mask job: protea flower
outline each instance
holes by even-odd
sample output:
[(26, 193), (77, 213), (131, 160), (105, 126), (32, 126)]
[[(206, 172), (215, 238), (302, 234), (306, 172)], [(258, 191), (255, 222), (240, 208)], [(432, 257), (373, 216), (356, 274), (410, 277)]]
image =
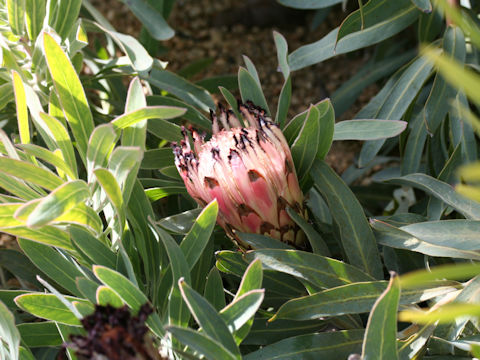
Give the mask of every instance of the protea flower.
[[(238, 242), (241, 247), (245, 247), (236, 236), (236, 231), (250, 233), (263, 234), (298, 247), (304, 247), (304, 235), (286, 212), (287, 205), (304, 217), (303, 195), (300, 189), (290, 150), (282, 131), (266, 115), (265, 111), (250, 102), (245, 104), (239, 103), (239, 110), (243, 118), (243, 122), (235, 116), (232, 110), (227, 110), (219, 105), (220, 113), (218, 117), (212, 110), (210, 113), (213, 124), (213, 134), (210, 140), (205, 143), (205, 135), (200, 135), (195, 129), (190, 129), (194, 142), (194, 152), (191, 148), (186, 130), (182, 129), (184, 138), (179, 145), (174, 144), (175, 163), (189, 193), (202, 207), (216, 198), (219, 206), (218, 224), (223, 227), (229, 236)], [(224, 126), (221, 130), (219, 122)]]

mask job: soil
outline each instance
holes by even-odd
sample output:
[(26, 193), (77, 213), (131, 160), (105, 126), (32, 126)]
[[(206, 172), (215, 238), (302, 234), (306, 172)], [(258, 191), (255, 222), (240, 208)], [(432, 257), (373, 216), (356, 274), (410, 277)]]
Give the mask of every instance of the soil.
[[(273, 36), (273, 30), (279, 31), (286, 39), (291, 52), (302, 45), (316, 41), (340, 24), (350, 11), (344, 12), (340, 6), (334, 8), (320, 26), (312, 30), (310, 26), (313, 16), (313, 12), (290, 9), (277, 4), (275, 0), (247, 0), (242, 2), (231, 0), (216, 1), (208, 0), (177, 0), (167, 23), (176, 31), (175, 37), (161, 44), (166, 48), (166, 52), (160, 55), (161, 60), (168, 61), (168, 69), (175, 72), (200, 59), (211, 58), (212, 64), (191, 80), (197, 80), (219, 75), (236, 74), (240, 65), (245, 67), (243, 55), (248, 56), (256, 66), (266, 98), (271, 109), (275, 109), (283, 83), (283, 77), (277, 69), (278, 64)], [(341, 84), (352, 76), (368, 60), (369, 52), (337, 56), (319, 64), (294, 72), (292, 79), (292, 99), (289, 113), (290, 118), (333, 93)], [(125, 5), (119, 2), (113, 8), (110, 1), (96, 0), (92, 2), (118, 30), (137, 37), (142, 26)], [(327, 159), (328, 163), (340, 174), (353, 163), (355, 154), (359, 151), (359, 142), (334, 142)], [(378, 88), (374, 85), (367, 88), (352, 107), (336, 121), (350, 119), (377, 92)], [(216, 101), (224, 100), (217, 96)]]

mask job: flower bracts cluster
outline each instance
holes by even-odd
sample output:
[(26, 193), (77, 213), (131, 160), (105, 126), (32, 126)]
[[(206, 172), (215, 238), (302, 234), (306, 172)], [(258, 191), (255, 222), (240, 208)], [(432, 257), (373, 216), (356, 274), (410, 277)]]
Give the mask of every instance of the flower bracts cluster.
[(184, 141), (174, 145), (175, 163), (189, 193), (202, 207), (216, 198), (219, 206), (219, 216), (217, 221), (231, 237), (239, 241), (234, 231), (263, 234), (299, 247), (303, 246), (304, 235), (286, 212), (287, 205), (304, 217), (303, 195), (300, 189), (290, 150), (282, 131), (266, 115), (265, 111), (248, 101), (246, 104), (239, 103), (239, 110), (243, 119), (237, 118), (232, 110), (227, 110), (219, 105), (220, 115), (211, 112), (213, 134), (209, 141), (205, 141), (205, 136), (190, 128), (194, 145), (192, 150), (187, 133), (183, 128)]

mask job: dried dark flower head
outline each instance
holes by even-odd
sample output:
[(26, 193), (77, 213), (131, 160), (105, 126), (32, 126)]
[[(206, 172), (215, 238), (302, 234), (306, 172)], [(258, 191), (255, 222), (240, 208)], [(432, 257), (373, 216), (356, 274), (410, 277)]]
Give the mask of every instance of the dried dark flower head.
[(74, 350), (79, 359), (89, 359), (98, 360), (102, 359), (117, 360), (152, 360), (160, 359), (158, 352), (154, 349), (151, 339), (147, 336), (148, 329), (144, 323), (153, 310), (149, 304), (144, 304), (138, 312), (137, 316), (132, 316), (130, 310), (126, 305), (120, 308), (116, 308), (110, 305), (104, 306), (96, 305), (94, 313), (83, 318), (81, 322), (87, 333), (86, 336), (78, 335), (72, 335), (70, 338), (71, 342), (65, 345)]

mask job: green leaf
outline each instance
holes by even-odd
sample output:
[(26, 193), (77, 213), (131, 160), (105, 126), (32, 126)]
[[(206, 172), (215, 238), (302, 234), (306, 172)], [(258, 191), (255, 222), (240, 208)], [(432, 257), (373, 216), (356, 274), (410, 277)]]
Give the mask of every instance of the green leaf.
[[(380, 18), (378, 22), (375, 20), (377, 12), (373, 11), (371, 26), (365, 27), (362, 31), (357, 27), (360, 20), (360, 12), (352, 13), (348, 25), (354, 25), (349, 28), (345, 27), (342, 31), (344, 36), (337, 44), (337, 39), (339, 32), (339, 27), (333, 30), (321, 39), (316, 42), (302, 46), (289, 55), (288, 60), (292, 71), (298, 70), (313, 64), (319, 63), (334, 56), (353, 51), (377, 43), (394, 35), (413, 23), (418, 17), (420, 13), (412, 3), (408, 0), (398, 1), (402, 8), (397, 7), (397, 1), (393, 8), (398, 10), (390, 17), (386, 17)], [(390, 3), (386, 0), (371, 0), (368, 4), (372, 3), (371, 8), (373, 9), (378, 5), (383, 6), (384, 12), (389, 13)]]
[(53, 165), (57, 168), (57, 173), (64, 172), (70, 179), (76, 179), (77, 176), (62, 158), (62, 154), (60, 150), (55, 151), (57, 152), (52, 152), (48, 150), (43, 147), (33, 144), (20, 144), (16, 146), (23, 150), (27, 154), (36, 157), (45, 161)]
[(329, 7), (342, 2), (344, 0), (324, 0), (320, 1), (316, 0), (278, 0), (276, 1), (284, 6), (285, 6), (298, 9), (317, 9), (322, 8)]
[(147, 102), (149, 106), (153, 106), (158, 105), (167, 106), (186, 109), (186, 112), (181, 116), (190, 122), (194, 125), (199, 127), (205, 130), (211, 130), (211, 121), (201, 112), (196, 108), (172, 97), (153, 95), (147, 97)]
[(461, 280), (469, 279), (480, 274), (480, 264), (476, 263), (457, 263), (453, 264), (442, 265), (427, 269), (416, 270), (401, 276), (400, 279), (400, 284), (402, 289), (420, 287), (425, 285), (429, 285), (436, 280), (440, 279)]
[[(96, 277), (105, 285), (112, 290), (131, 308), (136, 312), (139, 310), (142, 305), (148, 302), (147, 297), (131, 282), (125, 277), (119, 273), (111, 269), (104, 267), (105, 266), (93, 265), (93, 271)], [(157, 314), (153, 313), (148, 319), (146, 323), (155, 334), (161, 337), (164, 333), (163, 326), (161, 321)]]
[(22, 144), (26, 144), (30, 143), (31, 139), (29, 123), (27, 107), (26, 96), (23, 83), (21, 77), (17, 72), (13, 70), (12, 73), (12, 80), (16, 106), (18, 129), (20, 137), (20, 141)]
[(362, 349), (362, 358), (366, 360), (371, 359), (382, 359), (386, 358), (393, 359), (398, 359), (396, 336), (397, 328), (397, 311), (400, 295), (400, 288), (398, 278), (393, 275), (387, 288), (377, 300), (374, 304), (367, 323), (364, 341)]
[(60, 0), (57, 4), (55, 21), (53, 27), (60, 36), (64, 39), (68, 36), (71, 30), (75, 24), (79, 14), (82, 3), (82, 0)]
[(76, 278), (76, 281), (77, 287), (81, 294), (93, 304), (96, 303), (96, 291), (99, 286), (100, 286), (99, 283), (84, 277), (79, 277), (81, 278)]
[(87, 150), (88, 139), (94, 128), (93, 118), (90, 110), (84, 90), (76, 72), (67, 56), (51, 35), (44, 33), (44, 49), (49, 70), (64, 113), (76, 140), (79, 153), (84, 162)]
[[(340, 315), (370, 312), (376, 300), (387, 289), (388, 281), (375, 281), (373, 282), (362, 282), (349, 284), (329, 289), (303, 297), (290, 300), (281, 306), (274, 317), (276, 319), (304, 320), (319, 319), (328, 316), (336, 316)], [(418, 303), (456, 290), (454, 286), (444, 286), (440, 283), (427, 288), (410, 289), (401, 292), (400, 304), (404, 305)]]
[(308, 240), (312, 248), (313, 253), (326, 256), (330, 256), (331, 255), (327, 245), (318, 232), (317, 233), (311, 224), (310, 224), (301, 216), (295, 211), (292, 208), (288, 207), (287, 210), (288, 215), (296, 222), (303, 231), (307, 237)]
[(0, 301), (0, 338), (8, 344), (9, 352), (9, 359), (14, 360), (18, 359), (19, 348), (20, 340), (20, 335), (18, 330), (15, 326), (15, 319), (13, 315), (9, 310), (4, 303)]
[[(0, 251), (0, 263), (2, 267), (6, 269), (16, 277), (22, 280), (28, 281), (32, 284), (36, 285), (40, 285), (36, 278), (38, 271), (29, 259), (22, 252), (15, 250), (6, 248), (2, 248)], [(2, 299), (0, 296), (0, 302)]]
[(40, 227), (54, 220), (85, 200), (90, 197), (90, 192), (87, 184), (82, 180), (73, 180), (62, 185), (50, 193), (49, 195), (42, 199), (28, 217), (27, 222), (27, 226), (32, 227)]
[(237, 232), (236, 234), (242, 242), (247, 244), (253, 248), (251, 249), (295, 249), (286, 243), (279, 241), (268, 236), (258, 234)]
[(278, 31), (273, 31), (273, 35), (277, 52), (277, 57), (280, 69), (286, 82), (288, 78), (290, 73), (288, 62), (287, 56), (288, 58), (288, 45), (286, 40)]
[(378, 243), (387, 246), (419, 252), (431, 256), (437, 256), (480, 260), (480, 236), (479, 238), (480, 225), (480, 221), (462, 220), (451, 220), (435, 221), (416, 223), (398, 228), (387, 224), (378, 220), (372, 220), (371, 223), (376, 231)]
[(480, 106), (480, 93), (476, 90), (480, 81), (480, 76), (474, 71), (464, 67), (463, 65), (454, 60), (449, 56), (443, 55), (434, 49), (426, 48), (423, 51), (424, 56), (430, 61), (434, 63), (440, 74), (452, 85), (457, 88), (461, 88), (466, 94), (475, 104)]
[(384, 179), (385, 182), (405, 186), (410, 186), (422, 190), (431, 195), (441, 200), (455, 209), (469, 219), (480, 220), (480, 204), (474, 201), (464, 197), (455, 192), (455, 191), (450, 185), (446, 183), (424, 174), (417, 173), (395, 178)]
[(370, 281), (374, 279), (354, 266), (342, 262), (338, 260), (310, 253), (297, 250), (287, 250), (265, 249), (261, 250), (250, 251), (246, 255), (247, 260), (252, 260), (261, 259), (264, 269), (274, 270), (286, 273), (308, 281), (321, 288), (330, 288), (358, 281)]
[(83, 275), (75, 265), (55, 250), (48, 246), (30, 240), (19, 238), (18, 241), (20, 247), (28, 257), (35, 265), (38, 268), (58, 284), (73, 294), (79, 296), (80, 294), (77, 288), (75, 279), (78, 277), (82, 277)]
[(163, 228), (167, 230), (175, 233), (184, 234), (184, 235), (188, 233), (192, 227), (196, 219), (200, 213), (202, 209), (195, 209), (189, 210), (184, 212), (161, 219), (155, 223), (159, 224)]
[(7, 0), (6, 5), (8, 18), (8, 22), (12, 31), (15, 35), (22, 36), (24, 32), (25, 7), (25, 0)]
[(429, 311), (413, 310), (405, 310), (399, 313), (399, 321), (412, 322), (423, 324), (428, 324), (433, 322), (437, 322), (441, 324), (446, 324), (451, 323), (462, 317), (468, 317), (477, 318), (480, 314), (480, 305), (476, 304), (456, 303), (449, 303), (451, 304), (446, 304), (434, 310)]
[(218, 212), (218, 202), (214, 199), (211, 203), (206, 206), (198, 216), (191, 229), (180, 244), (180, 248), (184, 254), (190, 269), (192, 269), (202, 254), (206, 246), (210, 239), (214, 226), (215, 226)]
[(374, 140), (388, 138), (398, 135), (404, 131), (407, 125), (407, 123), (403, 121), (385, 120), (377, 120), (372, 119), (370, 120), (349, 120), (338, 122), (335, 126), (335, 130), (333, 140)]
[[(394, 34), (407, 26), (412, 22), (410, 14), (414, 8), (409, 0), (400, 0), (393, 3), (383, 0), (371, 0), (364, 6), (360, 7), (360, 9), (350, 14), (342, 23), (338, 32), (337, 43), (343, 38), (353, 33), (360, 32), (368, 33), (370, 38), (367, 42), (372, 41), (372, 37), (377, 43), (379, 38), (382, 40)], [(368, 46), (364, 44), (362, 47)]]
[(364, 332), (363, 328), (362, 330), (343, 330), (331, 332), (325, 332), (296, 336), (282, 340), (271, 345), (267, 345), (259, 350), (250, 353), (243, 357), (244, 360), (255, 360), (259, 359), (266, 360), (280, 359), (287, 360), (320, 359), (346, 359), (350, 354), (360, 352)]
[(290, 75), (286, 80), (283, 86), (280, 94), (279, 99), (275, 121), (282, 129), (285, 125), (288, 115), (288, 110), (290, 106), (292, 89), (291, 79)]
[(153, 38), (158, 41), (167, 40), (174, 36), (174, 30), (169, 26), (160, 12), (156, 10), (154, 6), (150, 4), (148, 0), (134, 0), (130, 1), (122, 0), (121, 1), (128, 6), (135, 16), (139, 19), (142, 24)]
[[(393, 120), (397, 120), (401, 119), (422, 86), (431, 73), (432, 65), (425, 57), (420, 57), (411, 63), (391, 85), (387, 83), (385, 86), (387, 92), (383, 97), (373, 117), (378, 119)], [(370, 162), (375, 156), (384, 144), (385, 140), (376, 140), (365, 143), (362, 148), (359, 159), (359, 166), (362, 167)]]
[(155, 119), (157, 120), (148, 122), (147, 127), (147, 131), (159, 138), (172, 142), (176, 141), (180, 141), (184, 138), (181, 134), (181, 127), (173, 123), (166, 121), (162, 119)]
[(412, 2), (417, 8), (426, 13), (428, 13), (432, 12), (432, 6), (430, 2), (430, 0), (411, 0)]
[(118, 216), (120, 226), (122, 229), (125, 222), (125, 212), (123, 198), (121, 189), (113, 174), (108, 170), (99, 168), (92, 171), (95, 175), (97, 180), (100, 184), (116, 211), (116, 216)]
[(71, 235), (72, 241), (81, 251), (83, 253), (91, 260), (92, 264), (101, 265), (105, 266), (112, 269), (116, 267), (116, 257), (114, 253), (102, 242), (98, 239), (93, 236), (88, 232), (81, 228), (75, 227), (70, 227), (69, 231)]
[(57, 325), (56, 327), (55, 322), (45, 321), (44, 322), (22, 323), (17, 326), (19, 332), (21, 336), (22, 341), (26, 346), (31, 347), (39, 347), (60, 346), (63, 342), (58, 332)]
[(25, 2), (26, 24), (27, 32), (30, 40), (34, 41), (39, 34), (42, 28), (45, 15), (46, 11), (46, 0), (26, 0)]
[(182, 108), (163, 106), (153, 106), (149, 107), (146, 107), (129, 112), (118, 117), (111, 121), (111, 124), (117, 129), (123, 129), (144, 120), (157, 118), (166, 119), (179, 117), (185, 113), (186, 109)]
[(174, 156), (171, 148), (162, 148), (158, 149), (147, 150), (144, 154), (141, 165), (141, 169), (159, 169), (170, 166), (174, 163)]
[(218, 314), (211, 304), (189, 286), (181, 278), (179, 281), (179, 286), (182, 296), (199, 326), (201, 326), (203, 330), (209, 337), (223, 345), (230, 353), (234, 354), (235, 358), (241, 359), (240, 352), (231, 333), (228, 329), (225, 323)]
[[(441, 124), (451, 106), (450, 103), (456, 96), (457, 90), (451, 87), (440, 74), (437, 74), (428, 98), (425, 105), (424, 119), (429, 132), (433, 134)], [(448, 26), (443, 39), (443, 46), (445, 54), (462, 63), (465, 61), (465, 55), (466, 51), (465, 44), (465, 39), (461, 30), (457, 27)]]
[[(125, 113), (130, 113), (138, 109), (145, 108), (147, 105), (143, 88), (139, 78), (135, 77), (131, 82), (127, 93), (127, 97), (125, 105)], [(137, 146), (144, 150), (145, 150), (146, 131), (147, 123), (146, 121), (141, 121), (124, 129), (121, 142), (123, 146)]]
[(291, 151), (299, 179), (303, 179), (308, 173), (316, 157), (319, 145), (321, 132), (320, 131), (320, 116), (316, 106), (310, 105), (305, 121), (297, 137), (291, 147)]
[(215, 109), (215, 105), (209, 94), (206, 90), (195, 85), (189, 82), (183, 78), (173, 73), (163, 69), (153, 68), (150, 73), (147, 79), (151, 84), (176, 96), (184, 101), (188, 104), (198, 107), (205, 111), (211, 109)]
[[(53, 294), (33, 293), (26, 294), (15, 297), (15, 302), (21, 309), (41, 318), (58, 322), (63, 324), (77, 326), (81, 325), (79, 320), (68, 308), (64, 303)], [(78, 298), (66, 297), (69, 302), (76, 301), (83, 303), (89, 303), (86, 301)]]
[(0, 171), (8, 175), (16, 177), (30, 183), (38, 185), (48, 190), (53, 190), (63, 184), (63, 180), (52, 172), (46, 169), (27, 162), (5, 157), (0, 157)]
[(72, 170), (76, 176), (73, 178), (77, 178), (77, 165), (73, 145), (67, 130), (61, 122), (54, 117), (42, 112), (38, 114), (48, 128), (54, 140), (61, 152), (64, 160)]
[(89, 178), (89, 183), (94, 180), (94, 176), (93, 172), (95, 168), (102, 167), (106, 167), (110, 155), (114, 147), (118, 137), (118, 135), (115, 131), (114, 127), (110, 124), (102, 124), (94, 129), (89, 139), (87, 153), (86, 152), (87, 164), (87, 170)]
[(238, 74), (238, 80), (241, 97), (243, 102), (252, 101), (255, 105), (260, 107), (264, 109), (269, 116), (270, 112), (269, 108), (262, 90), (259, 84), (252, 74), (244, 68), (240, 66)]
[(218, 311), (219, 311), (226, 306), (224, 290), (221, 276), (217, 268), (213, 267), (208, 274), (206, 280), (204, 295), (205, 299)]
[[(227, 306), (222, 309), (220, 313), (221, 317), (227, 325), (231, 332), (234, 334), (238, 345), (248, 333), (252, 325), (254, 316), (261, 304), (264, 298), (264, 289), (257, 289), (246, 292), (242, 295), (237, 297)], [(241, 331), (241, 336), (238, 335)]]
[(121, 308), (124, 304), (124, 303), (120, 297), (112, 290), (108, 287), (104, 286), (100, 286), (97, 288), (96, 295), (97, 304), (105, 306), (110, 305), (116, 308)]
[(315, 183), (315, 186), (325, 199), (335, 221), (338, 225), (341, 240), (348, 259), (354, 265), (378, 279), (383, 278), (383, 273), (382, 266), (375, 239), (360, 204), (346, 184), (335, 173), (324, 161), (316, 161), (313, 166), (311, 173)]
[(221, 93), (234, 113), (237, 119), (242, 119), (242, 117), (239, 112), (238, 107), (237, 101), (235, 97), (229, 90), (224, 87), (219, 86), (219, 89)]
[(239, 286), (236, 294), (234, 300), (238, 299), (241, 296), (252, 290), (260, 289), (262, 285), (263, 275), (262, 269), (262, 265), (261, 261), (257, 259), (251, 262), (247, 268), (242, 278), (242, 280)]
[(414, 56), (415, 52), (411, 51), (407, 51), (407, 52), (388, 57), (379, 61), (370, 61), (353, 76), (347, 81), (342, 84), (331, 96), (331, 100), (337, 115), (338, 116), (347, 111), (364, 89), (371, 84), (390, 74), (408, 61)]
[(171, 333), (174, 337), (184, 344), (202, 354), (208, 359), (237, 360), (241, 357), (236, 356), (226, 349), (222, 344), (195, 330), (173, 326), (167, 326), (166, 330)]

